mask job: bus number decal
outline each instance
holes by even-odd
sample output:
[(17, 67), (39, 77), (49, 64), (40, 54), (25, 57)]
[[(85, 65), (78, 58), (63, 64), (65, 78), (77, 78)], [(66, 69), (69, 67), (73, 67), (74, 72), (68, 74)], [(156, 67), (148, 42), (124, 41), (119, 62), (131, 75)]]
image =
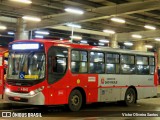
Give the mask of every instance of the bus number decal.
[(18, 91), (22, 91), (27, 92), (29, 91), (28, 88), (18, 87)]
[(88, 82), (95, 82), (96, 80), (96, 78), (94, 77), (88, 77)]
[(59, 90), (58, 93), (58, 95), (63, 95), (64, 93), (64, 91), (63, 90)]

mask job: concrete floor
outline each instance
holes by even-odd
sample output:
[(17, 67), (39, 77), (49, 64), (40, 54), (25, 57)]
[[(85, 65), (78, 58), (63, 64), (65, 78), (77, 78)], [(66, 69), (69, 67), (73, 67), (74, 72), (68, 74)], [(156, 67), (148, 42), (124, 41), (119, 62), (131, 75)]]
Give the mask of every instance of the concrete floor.
[[(149, 99), (144, 99), (138, 100), (136, 105), (128, 107), (115, 103), (109, 103), (97, 104), (87, 105), (85, 108), (78, 112), (69, 112), (62, 107), (47, 108), (41, 109), (40, 109), (36, 107), (20, 107), (18, 108), (15, 104), (14, 106), (3, 109), (1, 109), (0, 112), (7, 112), (26, 113), (35, 113), (39, 112), (42, 113), (42, 117), (36, 118), (6, 118), (10, 120), (15, 119), (17, 120), (20, 119), (26, 120), (24, 119), (35, 120), (109, 120), (107, 119), (112, 120), (160, 120), (160, 98), (147, 98)], [(135, 117), (134, 115), (140, 114), (143, 115), (145, 114), (148, 115), (148, 113), (153, 115), (159, 115), (159, 117)], [(129, 113), (133, 115), (134, 117), (123, 117), (124, 113)], [(160, 93), (160, 85), (158, 88), (158, 92)], [(0, 119), (7, 119), (2, 117), (1, 117)]]
[[(26, 113), (24, 112), (31, 113), (35, 113), (39, 111), (41, 114), (42, 112), (42, 117), (36, 118), (29, 118), (31, 120), (72, 120), (108, 120), (106, 119), (115, 120), (160, 120), (160, 117), (127, 117), (123, 117), (123, 113), (139, 114), (145, 113), (146, 114), (150, 113), (151, 114), (157, 114), (160, 116), (160, 98), (148, 98), (150, 99), (146, 99), (138, 100), (138, 103), (135, 105), (130, 107), (126, 107), (115, 103), (94, 104), (86, 106), (85, 108), (78, 112), (69, 112), (63, 109), (63, 107), (58, 107), (47, 109), (45, 109), (41, 110), (36, 108), (32, 109), (33, 108), (22, 109), (18, 109), (15, 107), (9, 110), (1, 110), (1, 112), (3, 111), (21, 113)], [(22, 120), (28, 119), (28, 118), (6, 118), (10, 120), (15, 119), (24, 119)], [(0, 118), (1, 119), (5, 120), (4, 119), (4, 118)]]

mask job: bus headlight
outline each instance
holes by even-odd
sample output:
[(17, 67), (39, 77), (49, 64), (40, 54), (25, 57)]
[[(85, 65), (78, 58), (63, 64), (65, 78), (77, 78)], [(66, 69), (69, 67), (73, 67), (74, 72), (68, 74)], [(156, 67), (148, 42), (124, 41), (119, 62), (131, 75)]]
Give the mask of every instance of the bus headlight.
[(7, 93), (11, 92), (12, 91), (8, 88), (6, 88), (5, 91)]
[(30, 91), (29, 93), (30, 95), (34, 95), (36, 93), (34, 91)]
[(44, 88), (44, 86), (42, 86), (34, 90), (29, 92), (29, 93), (31, 96), (37, 93), (42, 91)]

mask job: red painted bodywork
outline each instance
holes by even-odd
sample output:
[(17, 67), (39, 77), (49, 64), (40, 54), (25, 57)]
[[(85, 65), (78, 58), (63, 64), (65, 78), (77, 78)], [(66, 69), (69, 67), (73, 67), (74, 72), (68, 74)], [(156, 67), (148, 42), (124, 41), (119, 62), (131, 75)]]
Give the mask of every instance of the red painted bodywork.
[[(82, 88), (85, 92), (86, 96), (86, 99), (87, 103), (93, 102), (97, 102), (98, 94), (98, 88), (97, 90), (98, 84), (98, 74), (91, 74), (87, 75), (83, 74), (72, 74), (70, 70), (70, 62), (69, 62), (68, 63), (68, 69), (64, 77), (60, 80), (53, 84), (48, 84), (47, 80), (48, 76), (48, 74), (46, 74), (46, 79), (42, 82), (31, 87), (24, 87), (14, 86), (6, 84), (7, 88), (8, 88), (12, 91), (17, 91), (18, 88), (19, 90), (20, 88), (21, 92), (27, 93), (40, 87), (43, 86), (45, 87), (43, 91), (42, 91), (45, 97), (45, 105), (50, 105), (67, 104), (68, 102), (68, 98), (70, 94), (70, 93), (74, 88), (78, 87)], [(51, 46), (64, 46), (69, 48), (68, 62), (71, 58), (70, 57), (70, 50), (71, 48), (78, 49), (83, 49), (81, 48), (88, 50), (94, 48), (91, 46), (87, 45), (83, 45), (73, 44), (66, 41), (61, 41), (45, 40), (34, 40), (30, 41), (26, 40), (20, 41), (19, 40), (11, 43), (20, 42), (36, 42), (43, 43), (45, 47), (46, 59), (48, 50)], [(96, 78), (96, 82), (88, 82), (88, 77), (94, 77)], [(77, 82), (78, 78), (80, 81), (80, 83), (78, 85)], [(46, 73), (48, 73), (47, 68), (48, 64), (47, 63), (46, 69)], [(26, 91), (23, 91), (24, 90)]]
[(0, 47), (0, 57), (2, 57), (2, 64), (0, 66), (0, 94), (3, 95), (4, 93), (5, 77), (4, 79), (5, 75), (4, 77), (5, 74), (4, 71), (5, 73), (5, 68), (7, 67), (4, 61), (4, 54), (8, 52), (8, 48), (4, 47)]
[(154, 80), (154, 85), (157, 86), (159, 85), (159, 82), (158, 77), (159, 79), (158, 74), (158, 57), (156, 52), (155, 55), (155, 59), (156, 57), (155, 61), (155, 65), (156, 63), (155, 67)]

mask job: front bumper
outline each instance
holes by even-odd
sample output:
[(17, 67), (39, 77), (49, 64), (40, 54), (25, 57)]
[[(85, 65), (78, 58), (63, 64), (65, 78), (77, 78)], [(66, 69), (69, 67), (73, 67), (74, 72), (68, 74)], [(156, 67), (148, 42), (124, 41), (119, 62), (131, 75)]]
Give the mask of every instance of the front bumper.
[(33, 95), (31, 95), (27, 93), (21, 93), (9, 92), (5, 92), (4, 97), (5, 100), (11, 102), (24, 104), (37, 105), (44, 105), (45, 103), (45, 98), (42, 92), (39, 92)]

